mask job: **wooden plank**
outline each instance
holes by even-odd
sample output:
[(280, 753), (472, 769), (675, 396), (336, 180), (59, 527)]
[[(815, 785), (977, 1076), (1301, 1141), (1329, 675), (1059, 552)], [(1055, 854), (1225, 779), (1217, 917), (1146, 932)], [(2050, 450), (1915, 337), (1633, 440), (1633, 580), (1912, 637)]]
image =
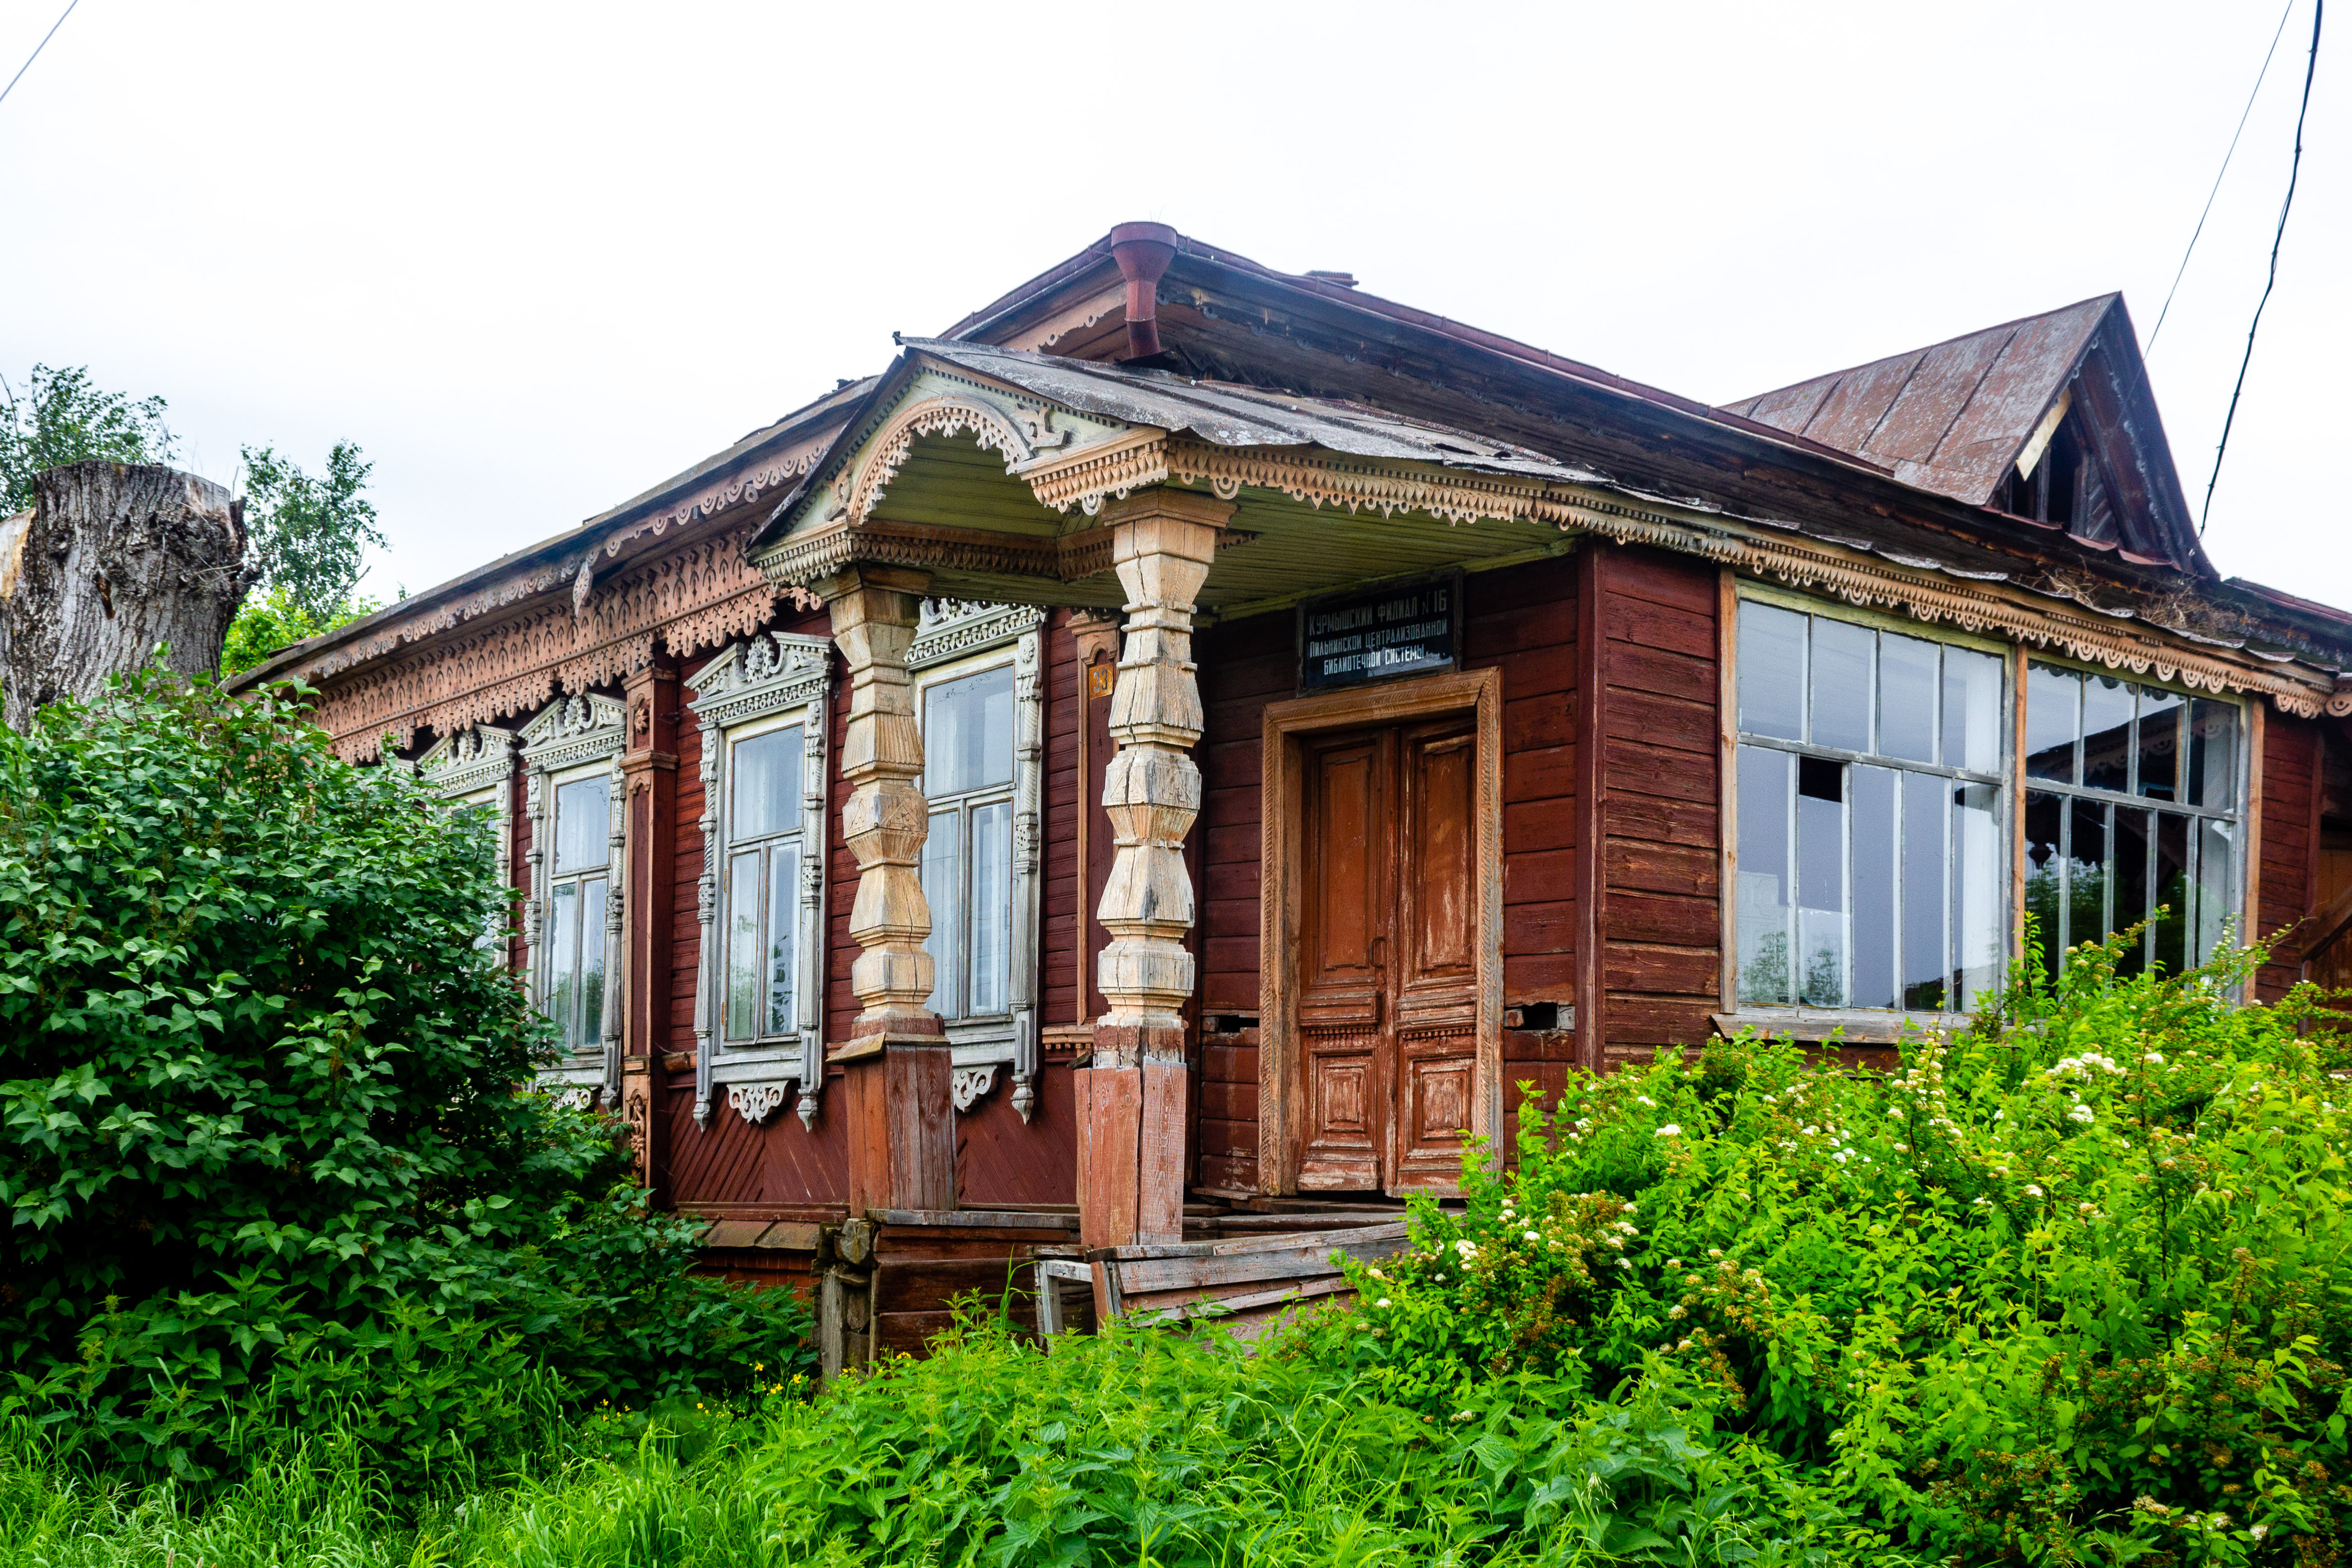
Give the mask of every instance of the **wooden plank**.
[[(1603, 983), (1612, 991), (1635, 991), (1683, 996), (1720, 990), (1717, 955), (1714, 947), (1652, 946), (1612, 941), (1604, 944)], [(1712, 925), (1712, 905), (1707, 912)]]
[(1632, 643), (1611, 642), (1603, 652), (1601, 674), (1608, 685), (1699, 702), (1711, 701), (1717, 676), (1715, 660), (1642, 647)]
[(1611, 891), (1606, 896), (1601, 929), (1605, 939), (1628, 942), (1660, 944), (1698, 948), (1714, 948), (1719, 937), (1719, 911), (1714, 899)]
[(1612, 690), (1604, 719), (1604, 739), (1636, 740), (1667, 748), (1706, 752), (1714, 752), (1717, 740), (1716, 705), (1676, 696), (1618, 688)]
[(1577, 813), (1571, 798), (1507, 803), (1503, 812), (1503, 840), (1507, 857), (1564, 849), (1572, 850), (1575, 844)]
[(1201, 1318), (1218, 1319), (1259, 1309), (1354, 1293), (1354, 1284), (1343, 1277), (1337, 1276), (1274, 1289), (1226, 1294), (1205, 1293), (1195, 1298), (1193, 1305), (1155, 1306), (1141, 1301), (1131, 1303), (1129, 1310), (1131, 1320), (1143, 1324), (1171, 1324)]
[(869, 1217), (878, 1223), (893, 1227), (985, 1228), (1016, 1230), (1076, 1230), (1075, 1212), (1055, 1213), (1024, 1210), (953, 1209), (909, 1209), (886, 1208), (870, 1211)]
[(1714, 901), (1718, 892), (1718, 855), (1703, 847), (1614, 838), (1604, 842), (1605, 885), (1608, 889), (1678, 894)]
[(1613, 795), (1602, 803), (1601, 821), (1606, 838), (1620, 838), (1712, 848), (1716, 843), (1717, 824), (1720, 819), (1717, 802), (1674, 800), (1640, 795)]
[(1684, 556), (1655, 550), (1634, 549), (1623, 550), (1612, 567), (1609, 589), (1612, 599), (1639, 599), (1702, 614), (1711, 610), (1714, 594), (1712, 573), (1703, 564)]
[(1608, 606), (1606, 632), (1610, 639), (1641, 648), (1712, 662), (1717, 649), (1713, 602), (1697, 609), (1672, 606), (1612, 591)]
[(1602, 743), (1606, 789), (1612, 793), (1682, 800), (1713, 807), (1719, 799), (1716, 760), (1712, 754), (1655, 747), (1635, 741), (1607, 740)]
[(1192, 1291), (1223, 1284), (1237, 1284), (1329, 1275), (1337, 1272), (1329, 1259), (1334, 1251), (1343, 1251), (1361, 1260), (1391, 1256), (1405, 1244), (1401, 1238), (1380, 1239), (1386, 1228), (1371, 1228), (1335, 1242), (1328, 1237), (1313, 1246), (1255, 1250), (1237, 1255), (1117, 1260), (1117, 1270), (1123, 1297), (1160, 1291)]

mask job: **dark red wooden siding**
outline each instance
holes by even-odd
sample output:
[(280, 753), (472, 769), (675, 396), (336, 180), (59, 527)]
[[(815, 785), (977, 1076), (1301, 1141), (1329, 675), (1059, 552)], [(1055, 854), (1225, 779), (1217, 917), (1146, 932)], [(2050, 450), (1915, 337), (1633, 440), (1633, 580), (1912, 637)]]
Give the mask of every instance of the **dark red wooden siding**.
[(1597, 652), (1602, 687), (1599, 710), (1601, 852), (1596, 882), (1601, 890), (1601, 1046), (1603, 1061), (1646, 1055), (1664, 1044), (1701, 1045), (1713, 1033), (1709, 1015), (1720, 1008), (1717, 572), (1705, 563), (1661, 552), (1602, 548), (1596, 551), (1603, 641)]
[[(2315, 876), (2322, 754), (2320, 730), (2315, 723), (2291, 718), (2273, 708), (2264, 715), (2264, 739), (2262, 757), (2259, 873), (2253, 936), (2267, 936), (2305, 917), (2316, 908)], [(2258, 972), (2255, 989), (2259, 1000), (2276, 1001), (2299, 977), (2298, 967), (2272, 965)]]

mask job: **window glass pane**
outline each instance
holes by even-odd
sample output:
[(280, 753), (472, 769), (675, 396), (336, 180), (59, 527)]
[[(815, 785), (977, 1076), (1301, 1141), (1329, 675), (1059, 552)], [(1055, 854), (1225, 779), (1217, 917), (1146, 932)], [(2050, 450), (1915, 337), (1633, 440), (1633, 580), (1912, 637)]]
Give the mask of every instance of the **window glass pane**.
[(1845, 1006), (1847, 950), (1845, 764), (1806, 757), (1798, 760), (1796, 848), (1800, 967), (1796, 978), (1801, 1004), (1820, 1007)]
[[(2150, 812), (2117, 807), (2112, 820), (2113, 897), (2110, 909), (2110, 933), (2147, 921), (2150, 913), (2149, 862), (2150, 852)], [(2116, 969), (2119, 977), (2143, 973), (2147, 965), (2147, 934), (2143, 931), (2141, 939), (2127, 948)]]
[(1967, 784), (1953, 789), (1951, 898), (1956, 1007), (1965, 1010), (2000, 982), (2007, 903), (1998, 821), (1999, 792), (1993, 786)]
[(732, 855), (728, 862), (727, 968), (726, 1036), (732, 1040), (750, 1040), (758, 1035), (761, 1020), (761, 954), (760, 902), (762, 887), (761, 852), (754, 850)]
[(2060, 970), (2059, 958), (2066, 941), (2064, 915), (2064, 867), (2062, 835), (2065, 809), (2064, 798), (2049, 792), (2028, 792), (2025, 810), (2026, 908), (2035, 925), (2030, 939), (2038, 946), (2042, 970), (2054, 984)]
[(1947, 766), (1990, 773), (2000, 769), (2002, 748), (2001, 726), (2002, 661), (1993, 654), (1946, 645), (1943, 651), (1942, 762)]
[(772, 1035), (791, 1034), (797, 1027), (795, 1000), (799, 848), (795, 842), (777, 845), (769, 852), (771, 875), (768, 905), (768, 937), (766, 968), (766, 1033)]
[(2084, 680), (2083, 754), (2083, 784), (2087, 787), (2123, 792), (2128, 789), (2128, 768), (2131, 758), (2131, 723), (2134, 706), (2134, 688), (2116, 677), (2093, 675)]
[(1817, 745), (1857, 751), (1871, 751), (1872, 683), (1876, 634), (1866, 628), (1815, 616), (1812, 620), (1811, 699), (1811, 741)]
[(1931, 763), (1935, 761), (1939, 653), (1937, 643), (1888, 632), (1880, 636), (1877, 751), (1883, 755)]
[(2230, 810), (2237, 806), (2235, 789), (2237, 775), (2235, 753), (2239, 715), (2236, 704), (2200, 697), (2190, 703), (2190, 736), (2187, 786), (2189, 803)]
[(546, 1005), (546, 1015), (558, 1025), (561, 1041), (569, 1046), (576, 1039), (577, 971), (579, 947), (578, 884), (568, 883), (554, 887), (549, 915)]
[(1947, 819), (1952, 786), (1948, 779), (1930, 775), (1904, 775), (1903, 839), (1903, 1006), (1916, 1010), (1937, 1010), (1945, 1008), (1948, 983), (1947, 928), (1949, 833)]
[(940, 798), (1011, 781), (1013, 764), (1013, 670), (1007, 664), (929, 687), (924, 694), (923, 736), (926, 767), (924, 791), (928, 797)]
[(558, 786), (556, 792), (556, 820), (553, 873), (562, 874), (609, 863), (610, 821), (610, 780), (601, 776)]
[(2137, 793), (2154, 800), (2176, 800), (2181, 727), (2188, 700), (2171, 692), (2142, 687), (2138, 694)]
[[(1784, 1006), (1793, 999), (1790, 983), (1790, 822), (1792, 810), (1795, 758), (1788, 754), (1751, 746), (1738, 749), (1738, 954), (1737, 997), (1741, 1003)], [(1743, 625), (1742, 661), (1748, 652)]]
[(2074, 742), (2076, 738), (2082, 681), (2078, 675), (2037, 664), (2029, 665), (2026, 698), (2025, 769), (2029, 777), (2074, 782)]
[(2153, 957), (2165, 976), (2177, 976), (2185, 970), (2192, 897), (2188, 874), (2189, 819), (2172, 813), (2158, 813), (2154, 902), (2164, 909), (2153, 931)]
[(1897, 800), (1902, 775), (1892, 769), (1858, 766), (1852, 770), (1852, 885), (1853, 915), (1852, 1006), (1886, 1009), (1898, 1004), (1897, 967)]
[(1742, 731), (1793, 740), (1802, 740), (1806, 616), (1769, 605), (1745, 601), (1740, 604), (1738, 654), (1738, 726)]
[(2068, 902), (2066, 946), (2070, 948), (2104, 936), (2110, 929), (2108, 920), (2110, 872), (2107, 825), (2109, 807), (2095, 802), (2076, 800), (2071, 803), (2067, 852), (2067, 891)]
[(731, 750), (732, 763), (730, 831), (732, 840), (740, 841), (798, 829), (802, 813), (803, 729), (796, 726), (769, 732), (734, 744)]
[(931, 930), (924, 945), (934, 959), (935, 985), (930, 1005), (943, 1018), (962, 1018), (961, 969), (967, 941), (962, 916), (961, 811), (953, 808), (931, 813), (919, 874), (930, 917)]
[(575, 1045), (591, 1048), (602, 1040), (605, 965), (606, 879), (600, 876), (581, 881), (581, 912), (580, 1015)]
[(1011, 905), (1011, 805), (1003, 801), (971, 810), (971, 938), (968, 1014), (974, 1016), (999, 1014), (1008, 1011)]
[(2196, 962), (2201, 962), (2210, 957), (2223, 937), (2225, 922), (2235, 908), (2237, 894), (2237, 844), (2242, 830), (2238, 823), (2200, 820), (2197, 857)]

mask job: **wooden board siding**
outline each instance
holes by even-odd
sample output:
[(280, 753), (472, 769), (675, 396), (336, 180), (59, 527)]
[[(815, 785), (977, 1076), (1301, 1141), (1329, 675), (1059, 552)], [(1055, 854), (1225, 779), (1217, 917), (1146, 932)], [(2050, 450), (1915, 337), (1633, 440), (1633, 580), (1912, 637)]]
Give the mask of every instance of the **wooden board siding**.
[[(840, 1073), (829, 1072), (814, 1130), (803, 1126), (793, 1100), (755, 1128), (727, 1105), (724, 1087), (715, 1090), (709, 1126), (699, 1128), (692, 1119), (694, 1071), (688, 1066), (667, 1075), (661, 1113), (666, 1123), (667, 1192), (673, 1204), (702, 1212), (719, 1206), (740, 1206), (782, 1218), (818, 1210), (837, 1212), (847, 1190), (847, 1120)], [(689, 710), (680, 727), (675, 892), (677, 915), (670, 977), (672, 1051), (691, 1051), (699, 957), (698, 880), (702, 873), (700, 731)], [(841, 840), (840, 813), (845, 794), (836, 782), (829, 800), (827, 838), (832, 883), (827, 908), (832, 948), (824, 1011), (830, 1030), (843, 1030), (857, 1007), (847, 988), (847, 965), (856, 950), (845, 929), (857, 872)], [(846, 726), (848, 683), (835, 681), (827, 755), (837, 758)], [(829, 635), (829, 620), (818, 612), (785, 616), (772, 628), (797, 635)]]
[[(1504, 1007), (1549, 1000), (1564, 1009), (1575, 1002), (1577, 769), (1574, 726), (1577, 558), (1570, 557), (1466, 578), (1463, 667), (1503, 671)], [(1505, 1061), (1533, 1048), (1514, 1043), (1506, 1033)]]
[(1076, 1129), (1072, 1075), (1065, 1062), (1048, 1061), (1040, 1071), (1032, 1118), (1025, 1125), (1012, 1103), (1010, 1070), (1000, 1071), (991, 1093), (956, 1119), (958, 1204), (964, 1207), (1003, 1208), (1076, 1204)]
[(1086, 1022), (1090, 1016), (1078, 990), (1083, 956), (1077, 929), (1083, 902), (1077, 873), (1078, 824), (1082, 805), (1100, 817), (1099, 791), (1085, 792), (1079, 778), (1079, 727), (1082, 717), (1076, 649), (1067, 610), (1050, 614), (1044, 637), (1045, 747), (1041, 832), (1044, 883), (1041, 904), (1039, 1012), (1042, 1027)]
[(1194, 1186), (1223, 1190), (1254, 1191), (1258, 1184), (1257, 1049), (1260, 995), (1259, 936), (1262, 853), (1261, 732), (1265, 704), (1287, 698), (1296, 692), (1295, 613), (1284, 611), (1215, 626), (1199, 634), (1195, 645), (1206, 727), (1198, 750), (1204, 803), (1192, 837), (1197, 881), (1199, 1013), (1204, 1021), (1194, 1124)]
[(1594, 718), (1599, 745), (1601, 853), (1590, 873), (1601, 898), (1598, 1045), (1601, 1063), (1645, 1058), (1662, 1045), (1700, 1046), (1713, 1033), (1708, 1015), (1718, 1009), (1720, 972), (1717, 582), (1715, 570), (1702, 562), (1660, 552), (1600, 548), (1587, 556), (1599, 573), (1592, 598), (1602, 622), (1600, 645), (1589, 651), (1602, 685)]
[[(2259, 777), (2259, 868), (2253, 935), (2267, 937), (2315, 911), (2315, 830), (2318, 815), (2323, 758), (2319, 729), (2315, 723), (2294, 719), (2273, 710), (2263, 715)], [(2257, 973), (2255, 989), (2258, 1000), (2277, 1000), (2299, 978), (2299, 967), (2272, 964)]]

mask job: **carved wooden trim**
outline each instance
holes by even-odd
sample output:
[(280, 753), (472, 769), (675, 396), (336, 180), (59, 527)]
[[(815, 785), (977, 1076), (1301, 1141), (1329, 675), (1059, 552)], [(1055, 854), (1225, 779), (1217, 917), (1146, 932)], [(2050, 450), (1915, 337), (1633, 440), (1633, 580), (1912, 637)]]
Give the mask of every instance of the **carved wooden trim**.
[(1294, 1009), (1303, 871), (1303, 737), (1321, 731), (1400, 722), (1468, 710), (1475, 712), (1479, 831), (1475, 852), (1478, 892), (1476, 1051), (1474, 1072), (1474, 1132), (1489, 1139), (1493, 1159), (1502, 1158), (1502, 720), (1503, 676), (1498, 669), (1412, 677), (1267, 705), (1262, 718), (1261, 1039), (1259, 1056), (1259, 1191), (1273, 1194), (1295, 1193), (1305, 1115)]
[(526, 972), (532, 1003), (544, 1008), (547, 988), (543, 934), (556, 805), (553, 775), (586, 764), (605, 762), (610, 769), (604, 987), (600, 1018), (601, 1058), (581, 1051), (541, 1072), (542, 1081), (591, 1085), (607, 1110), (617, 1111), (622, 1089), (620, 1051), (623, 923), (625, 916), (625, 780), (620, 758), (626, 739), (626, 715), (620, 701), (597, 694), (558, 699), (522, 727), (520, 755), (526, 771), (527, 810), (532, 827), (525, 898)]
[[(738, 528), (688, 542), (676, 549), (620, 569), (608, 580), (594, 583), (581, 610), (565, 601), (544, 603), (521, 614), (445, 639), (404, 655), (376, 645), (336, 651), (299, 674), (325, 686), (314, 716), (348, 760), (373, 760), (387, 730), (405, 747), (421, 727), (447, 732), (534, 709), (558, 693), (576, 694), (621, 678), (649, 663), (657, 636), (680, 658), (752, 632), (772, 617), (785, 589), (761, 574), (742, 556), (749, 531)], [(798, 603), (812, 604), (809, 595), (793, 593)]]

